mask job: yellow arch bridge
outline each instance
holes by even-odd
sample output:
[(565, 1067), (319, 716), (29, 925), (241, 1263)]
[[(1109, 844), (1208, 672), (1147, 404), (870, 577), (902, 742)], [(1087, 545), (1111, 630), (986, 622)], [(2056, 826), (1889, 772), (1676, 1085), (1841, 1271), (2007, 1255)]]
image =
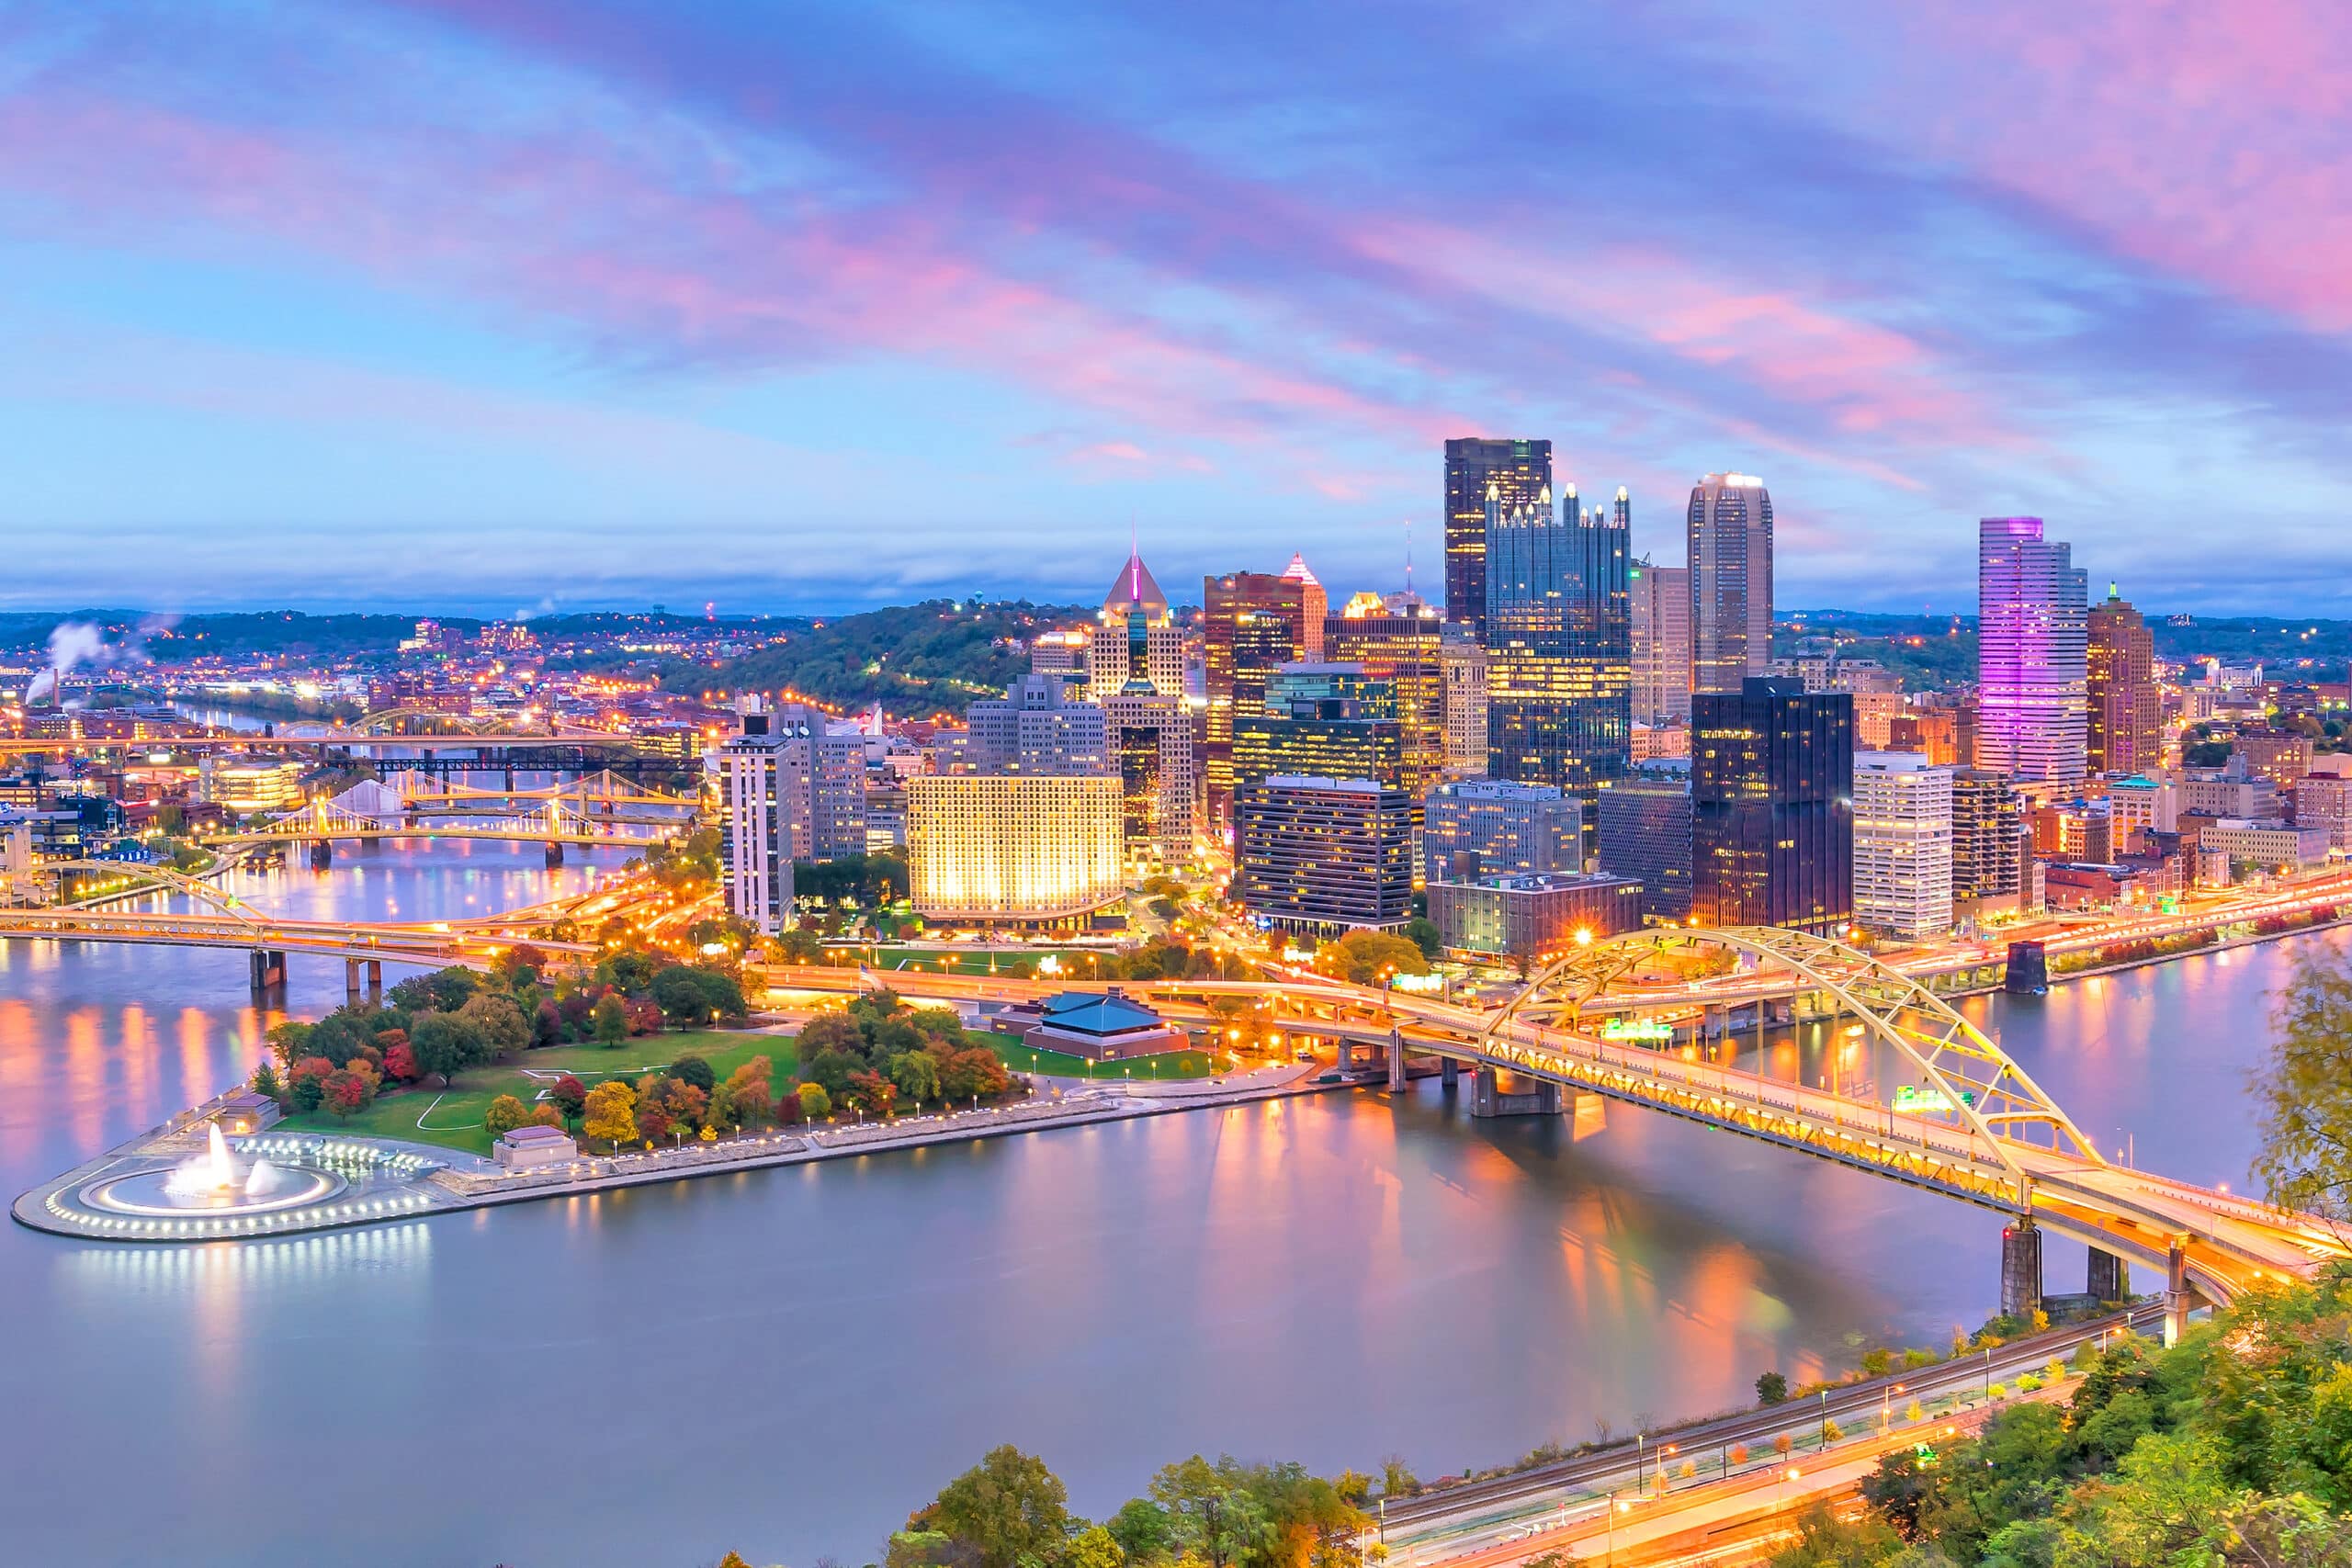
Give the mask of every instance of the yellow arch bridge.
[[(2352, 1254), (2324, 1221), (2108, 1161), (2066, 1112), (2000, 1047), (1920, 982), (1843, 944), (1793, 931), (1747, 929), (1634, 932), (1593, 943), (1543, 969), (1499, 1010), (1363, 987), (1284, 969), (1271, 981), (1153, 981), (1147, 987), (1153, 1005), (1179, 1021), (1225, 1028), (1246, 1012), (1253, 1027), (1337, 1043), (1344, 1064), (1360, 1045), (1385, 1053), (1389, 1086), (1403, 1088), (1408, 1055), (1440, 1057), (1450, 1081), (1463, 1066), (1474, 1072), (1474, 1110), (1558, 1110), (1560, 1090), (1596, 1093), (2004, 1213), (2003, 1311), (2028, 1316), (2041, 1298), (2040, 1232), (2047, 1228), (2091, 1247), (2091, 1293), (2106, 1300), (2124, 1295), (2128, 1262), (2157, 1269), (2166, 1280), (2167, 1334), (2175, 1333), (2197, 1299), (2223, 1303), (2245, 1291), (2310, 1274), (2324, 1261)], [(1660, 971), (1712, 968), (1784, 974), (1787, 987), (1829, 1017), (1832, 1040), (1860, 1035), (1882, 1047), (1908, 1077), (1882, 1095), (1875, 1082), (1805, 1085), (1724, 1066), (1674, 1039), (1611, 1039), (1609, 1020), (1644, 1005), (1630, 983)], [(769, 971), (772, 987), (843, 991), (883, 983), (913, 998), (1013, 998), (1089, 987), (899, 972), (877, 978), (854, 970), (794, 967)]]

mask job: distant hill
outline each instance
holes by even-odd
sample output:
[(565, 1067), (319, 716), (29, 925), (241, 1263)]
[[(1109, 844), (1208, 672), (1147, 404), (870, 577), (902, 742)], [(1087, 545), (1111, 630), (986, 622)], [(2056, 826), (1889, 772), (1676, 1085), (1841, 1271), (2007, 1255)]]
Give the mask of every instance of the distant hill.
[(664, 685), (681, 691), (720, 689), (793, 693), (842, 711), (863, 708), (878, 700), (893, 717), (962, 713), (974, 697), (998, 695), (1029, 670), (1027, 644), (1038, 632), (1080, 623), (1090, 613), (1082, 607), (1043, 605), (1029, 603), (979, 604), (935, 600), (824, 620), (775, 646), (718, 666), (681, 665), (665, 675)]

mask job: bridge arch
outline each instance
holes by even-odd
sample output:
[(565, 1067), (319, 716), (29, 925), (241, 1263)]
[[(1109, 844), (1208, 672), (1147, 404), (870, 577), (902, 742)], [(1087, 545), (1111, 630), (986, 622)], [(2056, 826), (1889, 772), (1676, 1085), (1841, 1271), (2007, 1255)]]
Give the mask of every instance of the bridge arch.
[[(1895, 1051), (1962, 1122), (1982, 1155), (2026, 1189), (2032, 1180), (2017, 1146), (2027, 1142), (2009, 1131), (2040, 1124), (2051, 1130), (2051, 1147), (2098, 1167), (2106, 1165), (2093, 1140), (2084, 1136), (2067, 1113), (2000, 1046), (1921, 983), (1843, 943), (1802, 932), (1775, 928), (1662, 928), (1626, 932), (1581, 946), (1543, 968), (1487, 1023), (1480, 1044), (1488, 1046), (1515, 1021), (1538, 1021), (1549, 1013), (1557, 1027), (1581, 1031), (1588, 1012), (1647, 958), (1721, 953), (1789, 973), (1798, 993), (1815, 991), (1837, 1000), (1841, 1014), (1850, 1011), (1868, 1035)], [(1620, 997), (1622, 1006), (1602, 1010), (1619, 1013), (1642, 1005), (1639, 997)]]
[(129, 877), (144, 887), (110, 891), (89, 899), (74, 900), (75, 907), (85, 907), (156, 893), (182, 894), (222, 911), (254, 931), (258, 938), (266, 924), (260, 915), (240, 899), (208, 882), (167, 867), (141, 863), (74, 859), (39, 863), (38, 870), (43, 873), (78, 871)]

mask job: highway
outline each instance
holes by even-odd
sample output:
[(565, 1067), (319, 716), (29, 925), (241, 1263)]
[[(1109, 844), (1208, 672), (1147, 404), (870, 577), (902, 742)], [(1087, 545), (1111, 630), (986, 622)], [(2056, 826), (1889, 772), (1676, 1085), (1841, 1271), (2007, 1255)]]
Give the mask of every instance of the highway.
[[(2052, 1329), (1982, 1354), (1832, 1389), (1823, 1397), (1789, 1402), (1657, 1435), (1657, 1439), (1563, 1461), (1522, 1472), (1389, 1502), (1380, 1512), (1391, 1563), (1505, 1562), (1556, 1548), (1580, 1526), (1602, 1520), (1611, 1501), (1650, 1496), (1664, 1465), (1667, 1501), (1726, 1478), (1792, 1489), (1794, 1497), (1812, 1491), (1781, 1475), (1784, 1469), (1813, 1470), (1815, 1486), (1835, 1485), (1838, 1477), (1818, 1458), (1817, 1440), (1824, 1418), (1837, 1423), (1852, 1439), (1829, 1450), (1833, 1467), (1860, 1458), (1866, 1472), (1884, 1449), (1863, 1442), (1878, 1433), (1883, 1411), (1891, 1416), (1890, 1448), (1934, 1438), (1964, 1418), (1931, 1408), (1941, 1398), (1977, 1398), (1989, 1383), (2011, 1382), (2125, 1325), (2143, 1334), (2162, 1325), (2162, 1309), (2143, 1306), (2132, 1313)], [(1914, 1398), (1930, 1405), (1930, 1420), (1906, 1425), (1903, 1409)], [(1786, 1461), (1779, 1458), (1772, 1440), (1786, 1433), (1799, 1445)], [(1729, 1464), (1728, 1452), (1736, 1444), (1749, 1449), (1745, 1469)], [(1698, 1475), (1685, 1482), (1672, 1473), (1686, 1460), (1697, 1466)], [(1661, 1506), (1656, 1501), (1633, 1505), (1639, 1511)]]

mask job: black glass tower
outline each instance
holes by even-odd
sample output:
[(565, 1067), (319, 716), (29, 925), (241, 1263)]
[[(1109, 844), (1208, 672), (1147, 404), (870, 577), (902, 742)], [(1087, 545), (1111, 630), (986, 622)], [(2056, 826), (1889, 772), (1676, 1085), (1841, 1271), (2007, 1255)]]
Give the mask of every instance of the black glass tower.
[(1547, 492), (1532, 506), (1506, 511), (1498, 498), (1489, 501), (1487, 566), (1489, 775), (1499, 779), (1555, 785), (1584, 799), (1589, 824), (1597, 794), (1627, 772), (1631, 734), (1631, 620), (1629, 531), (1623, 523), (1594, 511), (1578, 514), (1571, 492), (1565, 515), (1555, 515)]
[(1806, 693), (1794, 678), (1747, 677), (1737, 693), (1695, 694), (1692, 718), (1692, 919), (1704, 926), (1781, 926), (1829, 936), (1842, 932), (1851, 915), (1853, 706), (1849, 694)]

